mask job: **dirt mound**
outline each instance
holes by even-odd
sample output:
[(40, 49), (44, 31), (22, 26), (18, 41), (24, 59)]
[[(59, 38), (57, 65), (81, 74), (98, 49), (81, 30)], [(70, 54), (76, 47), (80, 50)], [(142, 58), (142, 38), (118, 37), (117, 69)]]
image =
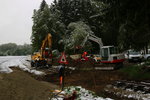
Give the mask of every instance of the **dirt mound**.
[(12, 73), (8, 74), (4, 74), (0, 73), (0, 100), (48, 100), (48, 99), (50, 96), (51, 91), (55, 89), (55, 88), (59, 88), (57, 86), (46, 82), (38, 81), (31, 77), (28, 73), (21, 71), (17, 69), (12, 69), (15, 71)]
[(67, 60), (69, 62), (67, 66), (71, 67), (84, 68), (94, 67), (94, 62), (90, 59), (87, 61), (79, 59), (78, 60), (74, 60), (68, 57)]
[[(80, 60), (82, 59), (74, 60), (72, 58), (68, 57), (66, 58), (68, 62), (67, 66), (72, 67), (76, 67), (80, 68), (85, 67), (93, 67), (94, 65), (94, 60), (93, 62), (90, 58), (88, 61)], [(54, 58), (53, 60), (53, 64), (54, 66), (58, 66), (59, 65), (58, 61), (59, 63), (59, 59), (58, 58)]]

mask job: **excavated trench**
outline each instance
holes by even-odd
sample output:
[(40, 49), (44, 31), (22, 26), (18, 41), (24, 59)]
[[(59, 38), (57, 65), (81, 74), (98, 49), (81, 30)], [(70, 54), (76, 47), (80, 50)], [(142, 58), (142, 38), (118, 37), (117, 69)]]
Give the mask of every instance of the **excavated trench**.
[[(129, 92), (127, 96), (126, 90), (133, 91), (132, 93), (134, 96), (135, 97), (136, 93), (140, 93), (137, 91), (141, 91), (141, 94), (140, 96), (143, 97), (146, 95), (142, 95), (143, 94), (149, 93), (149, 85), (143, 86), (143, 84), (139, 85), (139, 82), (133, 82), (132, 84), (128, 84), (132, 81), (127, 81), (128, 80), (128, 77), (120, 72), (121, 71), (115, 70), (103, 71), (95, 69), (93, 68), (95, 67), (92, 62), (86, 62), (70, 61), (69, 65), (66, 66), (65, 75), (65, 86), (82, 86), (82, 87), (95, 92), (98, 95), (103, 97), (107, 97), (111, 98), (115, 100), (135, 100), (139, 98), (138, 97), (134, 98), (129, 94)], [(50, 69), (42, 70), (45, 71), (46, 75), (38, 77), (36, 76), (35, 78), (39, 80), (46, 81), (55, 84), (59, 86), (58, 68), (51, 68)], [(66, 67), (69, 66), (73, 68)], [(142, 91), (141, 90), (143, 89), (146, 89)], [(125, 81), (121, 81), (123, 80), (127, 80)], [(128, 66), (129, 64), (125, 65)], [(143, 99), (138, 99), (140, 100), (142, 100)], [(58, 64), (55, 65), (58, 66)], [(124, 91), (126, 92), (123, 92)]]
[[(103, 71), (94, 69), (95, 66), (94, 66), (92, 62), (83, 62), (77, 63), (79, 62), (75, 62), (69, 61), (73, 63), (72, 64), (70, 63), (66, 66), (65, 74), (65, 86), (82, 86), (82, 87), (95, 92), (98, 95), (104, 97), (108, 97), (117, 100), (123, 100), (124, 97), (120, 97), (111, 93), (106, 92), (105, 89), (107, 85), (112, 84), (117, 81), (125, 79), (126, 75), (125, 77), (123, 74), (116, 70)], [(46, 75), (38, 77), (36, 76), (35, 78), (38, 80), (46, 81), (57, 85), (59, 86), (59, 85), (58, 68), (52, 68), (48, 69), (42, 70), (45, 71)], [(72, 69), (67, 66), (68, 66), (76, 68), (77, 69)], [(125, 98), (124, 100), (133, 100), (131, 99)]]

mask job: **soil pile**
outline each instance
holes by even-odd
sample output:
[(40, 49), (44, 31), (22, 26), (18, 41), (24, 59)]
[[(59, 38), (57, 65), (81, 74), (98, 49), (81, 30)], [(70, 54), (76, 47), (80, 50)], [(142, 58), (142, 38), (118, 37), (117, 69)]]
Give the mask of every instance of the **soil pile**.
[[(88, 68), (86, 67), (93, 67), (94, 65), (94, 61), (93, 61), (90, 59), (87, 61), (79, 59), (77, 60), (73, 60), (72, 58), (68, 57), (66, 58), (68, 62), (67, 66), (72, 67), (83, 68), (84, 67)], [(54, 59), (53, 60), (53, 64), (54, 66), (58, 66), (60, 64), (58, 63), (60, 59), (56, 58)]]
[(48, 99), (50, 96), (51, 91), (55, 89), (56, 87), (57, 89), (57, 86), (49, 83), (36, 80), (29, 75), (28, 73), (21, 71), (17, 69), (12, 69), (15, 71), (12, 73), (8, 74), (4, 74), (0, 73), (0, 100), (48, 100)]
[(69, 62), (67, 66), (71, 67), (82, 68), (87, 68), (91, 67), (89, 68), (94, 67), (94, 63), (96, 63), (90, 59), (88, 61), (80, 59), (76, 60), (74, 60), (68, 57), (67, 60)]

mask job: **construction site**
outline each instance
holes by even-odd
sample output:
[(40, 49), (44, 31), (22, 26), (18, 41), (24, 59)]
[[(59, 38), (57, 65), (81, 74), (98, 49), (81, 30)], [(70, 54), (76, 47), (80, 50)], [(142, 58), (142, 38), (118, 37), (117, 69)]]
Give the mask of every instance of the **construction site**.
[(150, 64), (148, 54), (146, 59), (144, 59), (144, 55), (140, 55), (138, 51), (129, 50), (126, 52), (119, 53), (115, 46), (103, 46), (102, 39), (92, 34), (88, 34), (84, 39), (82, 43), (77, 47), (76, 46), (77, 52), (85, 46), (86, 42), (90, 40), (98, 44), (99, 46), (99, 54), (91, 54), (85, 51), (81, 53), (69, 54), (65, 52), (65, 50), (61, 52), (57, 51), (57, 52), (52, 50), (53, 41), (53, 37), (49, 32), (43, 40), (39, 51), (27, 56), (0, 56), (0, 89), (1, 93), (0, 96), (0, 100), (150, 100), (150, 75), (149, 70), (150, 72)]
[[(77, 100), (116, 100), (149, 100), (150, 96), (149, 95), (150, 91), (149, 76), (149, 64), (140, 63), (134, 62), (130, 63), (125, 60), (120, 68), (114, 69), (109, 67), (115, 65), (109, 64), (100, 63), (96, 62), (90, 58), (86, 60), (82, 58), (75, 60), (68, 56), (67, 58), (63, 52), (61, 56), (56, 58), (51, 62), (52, 66), (48, 66), (48, 64), (41, 66), (31, 66), (31, 56), (12, 56), (0, 57), (0, 86), (1, 93), (0, 98), (2, 100)], [(60, 65), (63, 65), (65, 68), (63, 77), (63, 82), (64, 83), (60, 83), (59, 69), (60, 71)], [(131, 75), (130, 71), (134, 74), (137, 74), (136, 72), (140, 71), (138, 74), (142, 74), (137, 76)], [(140, 69), (138, 70), (134, 69), (134, 72), (129, 69), (136, 67)], [(147, 74), (147, 77), (139, 77), (141, 76)], [(74, 97), (74, 92), (76, 93), (75, 98)], [(64, 85), (62, 89), (62, 84)]]
[(78, 53), (69, 55), (65, 51), (61, 52), (57, 52), (52, 50), (52, 43), (53, 39), (52, 34), (48, 33), (43, 41), (39, 51), (27, 56), (0, 56), (0, 92), (1, 90), (0, 99), (3, 100), (150, 100), (150, 85), (149, 81), (150, 77), (149, 71), (150, 71), (149, 67), (150, 63), (149, 64), (149, 59), (144, 59), (144, 56), (139, 56), (138, 52), (130, 50), (125, 53), (119, 53), (116, 47), (112, 46), (103, 46), (102, 39), (92, 34), (88, 34), (80, 45), (77, 49), (82, 49), (88, 40), (96, 42), (99, 46), (99, 55), (91, 54), (85, 51), (81, 54)]
[(0, 100), (150, 100), (150, 22), (150, 2), (146, 0), (139, 1), (135, 0), (126, 0), (122, 1), (116, 0), (20, 0), (15, 0), (12, 2), (8, 0), (2, 1), (0, 3), (1, 10), (0, 23), (1, 21), (0, 30)]

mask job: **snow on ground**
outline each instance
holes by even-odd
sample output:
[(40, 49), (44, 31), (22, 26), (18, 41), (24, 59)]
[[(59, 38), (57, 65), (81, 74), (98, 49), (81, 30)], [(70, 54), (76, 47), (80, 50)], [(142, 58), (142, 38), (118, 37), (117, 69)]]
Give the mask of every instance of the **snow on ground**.
[(150, 100), (150, 93), (145, 93), (139, 90), (140, 91), (135, 91), (132, 89), (119, 88), (115, 86), (109, 85), (107, 85), (107, 87), (105, 89), (106, 92), (114, 94), (120, 97), (124, 97), (137, 100)]
[(26, 71), (37, 75), (41, 75), (45, 73), (40, 71), (34, 70), (32, 70), (30, 64), (30, 62), (26, 60), (30, 60), (30, 56), (0, 56), (0, 72), (3, 73), (10, 73), (14, 71), (9, 67), (17, 67), (23, 70), (24, 71)]
[[(69, 86), (71, 87), (67, 87), (64, 89), (65, 90), (60, 93), (60, 96), (63, 96), (62, 95), (62, 94), (66, 95), (70, 95), (75, 91), (77, 94), (77, 99), (75, 100), (112, 100), (114, 99), (107, 98), (103, 98), (98, 96), (93, 92), (85, 89), (80, 86)], [(59, 94), (58, 97), (53, 98), (51, 99), (54, 100), (63, 100), (63, 98), (64, 97), (59, 97)]]

